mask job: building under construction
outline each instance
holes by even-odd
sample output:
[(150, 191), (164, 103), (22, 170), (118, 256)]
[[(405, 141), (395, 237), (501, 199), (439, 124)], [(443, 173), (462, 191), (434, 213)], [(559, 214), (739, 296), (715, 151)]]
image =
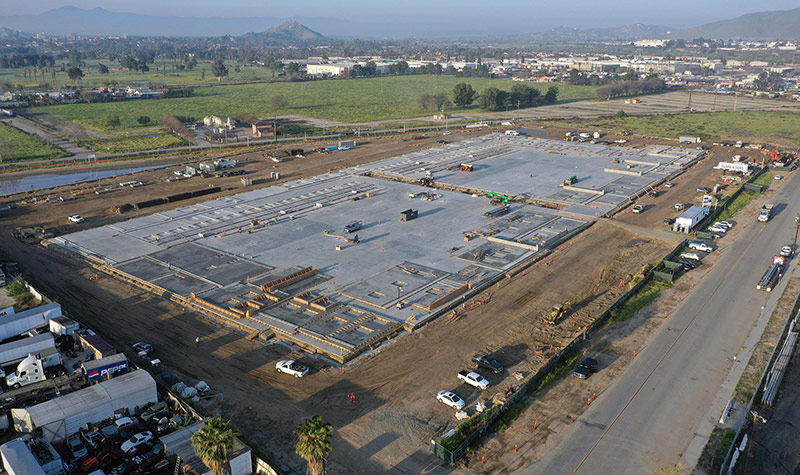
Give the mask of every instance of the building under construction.
[[(660, 181), (664, 181), (702, 156), (700, 150), (658, 146), (630, 149), (508, 136), (492, 135), (401, 156), (358, 167), (247, 192), (52, 239), (50, 243), (84, 256), (102, 270), (254, 334), (269, 333), (342, 361), (380, 343), (404, 328), (412, 329), (564, 240)], [(471, 174), (460, 169), (463, 162), (471, 164)]]

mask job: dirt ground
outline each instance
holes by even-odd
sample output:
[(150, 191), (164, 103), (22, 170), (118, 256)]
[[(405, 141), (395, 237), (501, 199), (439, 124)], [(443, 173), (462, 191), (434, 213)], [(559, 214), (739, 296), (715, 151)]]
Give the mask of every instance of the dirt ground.
[[(211, 183), (228, 188), (222, 194), (240, 193), (239, 178), (198, 178), (172, 183), (162, 182), (172, 169), (136, 174), (135, 178), (149, 185), (102, 196), (90, 194), (62, 203), (23, 206), (1, 222), (0, 247), (8, 258), (15, 260), (38, 288), (57, 298), (71, 316), (100, 333), (120, 349), (142, 339), (151, 342), (167, 370), (193, 383), (202, 380), (225, 395), (221, 404), (208, 400), (207, 408), (232, 420), (250, 442), (258, 444), (277, 462), (301, 471), (304, 465), (295, 454), (291, 429), (308, 417), (319, 414), (334, 425), (335, 432), (329, 470), (333, 473), (426, 472), (441, 470), (441, 462), (428, 453), (428, 440), (457, 425), (453, 410), (435, 400), (438, 390), (453, 390), (470, 404), (495, 396), (505, 385), (518, 383), (511, 375), (517, 371), (528, 373), (535, 370), (628, 289), (625, 283), (646, 264), (657, 261), (671, 249), (674, 243), (643, 235), (614, 220), (602, 220), (523, 273), (483, 293), (490, 301), (471, 310), (469, 303), (457, 319), (447, 315), (414, 334), (402, 335), (350, 363), (344, 370), (278, 342), (265, 345), (151, 295), (103, 275), (93, 280), (94, 271), (58, 257), (41, 247), (15, 240), (10, 233), (17, 226), (41, 225), (63, 233), (163, 210), (158, 208), (118, 215), (108, 213), (113, 206), (204, 187)], [(420, 146), (434, 145), (434, 139), (410, 142), (395, 138), (351, 151), (310, 157), (276, 164), (254, 153), (244, 165), (254, 178), (269, 176), (268, 171), (280, 171), (284, 181), (408, 152)], [(511, 427), (513, 431), (528, 430), (534, 420), (542, 421), (537, 436), (556, 431), (575, 402), (584, 398), (586, 387), (569, 380), (553, 387)], [(623, 370), (629, 354), (642, 345), (648, 330), (641, 316), (618, 325), (618, 332), (594, 342), (598, 351), (615, 362), (590, 382), (598, 392)], [(473, 353), (488, 352), (509, 368), (504, 374), (488, 377), (493, 386), (482, 393), (457, 381), (457, 370), (468, 368)], [(294, 350), (291, 357), (311, 366), (313, 373), (300, 380), (275, 372), (274, 364)], [(544, 324), (541, 317), (553, 304), (571, 300), (573, 309), (557, 327)], [(491, 455), (509, 443), (506, 432), (488, 441), (484, 450)], [(66, 225), (66, 216), (79, 213), (88, 219), (83, 225)], [(494, 467), (498, 471), (512, 471), (514, 465), (507, 462)], [(689, 285), (687, 278), (669, 293)], [(349, 393), (356, 394), (356, 403), (347, 400)]]

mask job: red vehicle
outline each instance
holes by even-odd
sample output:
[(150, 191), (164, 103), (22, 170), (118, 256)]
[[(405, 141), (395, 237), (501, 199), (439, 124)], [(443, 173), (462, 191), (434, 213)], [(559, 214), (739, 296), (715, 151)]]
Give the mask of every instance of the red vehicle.
[(95, 456), (91, 457), (83, 462), (80, 468), (80, 473), (84, 474), (88, 474), (100, 469), (105, 470), (116, 466), (119, 461), (119, 457), (111, 452), (100, 452)]

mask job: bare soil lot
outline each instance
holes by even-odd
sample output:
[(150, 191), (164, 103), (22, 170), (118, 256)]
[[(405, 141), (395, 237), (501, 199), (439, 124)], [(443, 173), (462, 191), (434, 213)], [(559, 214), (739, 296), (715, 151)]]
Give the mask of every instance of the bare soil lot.
[[(135, 175), (145, 186), (104, 195), (86, 194), (62, 203), (23, 206), (0, 222), (0, 248), (8, 258), (15, 260), (38, 288), (58, 299), (70, 315), (101, 334), (121, 349), (143, 339), (153, 344), (166, 369), (193, 383), (203, 379), (215, 390), (224, 392), (224, 402), (206, 401), (206, 408), (232, 420), (245, 436), (278, 461), (300, 472), (304, 466), (295, 453), (291, 429), (308, 417), (319, 414), (334, 425), (335, 432), (329, 470), (333, 473), (379, 473), (392, 469), (405, 474), (441, 470), (441, 462), (427, 452), (428, 440), (457, 424), (453, 410), (435, 400), (438, 390), (453, 390), (471, 405), (482, 399), (489, 399), (516, 381), (511, 375), (516, 371), (527, 373), (535, 370), (629, 289), (626, 284), (642, 267), (663, 257), (675, 244), (653, 237), (646, 237), (612, 221), (601, 221), (557, 249), (551, 256), (477, 297), (489, 302), (473, 307), (469, 300), (457, 317), (445, 316), (415, 334), (399, 336), (341, 369), (314, 355), (303, 354), (279, 343), (251, 341), (245, 336), (142, 291), (64, 259), (39, 246), (14, 239), (10, 233), (17, 227), (41, 226), (63, 233), (159, 211), (174, 205), (122, 214), (110, 213), (115, 206), (215, 185), (224, 187), (223, 195), (242, 192), (239, 177), (192, 179), (165, 184), (163, 180), (173, 172), (169, 169)], [(268, 177), (270, 171), (279, 171), (284, 181), (409, 152), (416, 147), (434, 145), (434, 138), (411, 142), (401, 137), (385, 139), (353, 150), (274, 163), (257, 152), (245, 157), (244, 167), (254, 179)], [(472, 354), (488, 352), (508, 367), (503, 374), (488, 377), (493, 385), (482, 393), (459, 382), (456, 372), (469, 368)], [(553, 421), (560, 421), (574, 400), (584, 397), (585, 387), (570, 384), (554, 386), (547, 394)], [(297, 379), (275, 372), (275, 363), (290, 356), (313, 368), (307, 378)], [(626, 355), (643, 343), (639, 335), (608, 343), (602, 354)], [(574, 307), (556, 327), (545, 324), (542, 318), (552, 305), (569, 300)], [(69, 225), (65, 217), (79, 213), (88, 219), (83, 225)], [(662, 229), (661, 219), (654, 218), (637, 224)], [(634, 319), (622, 325), (630, 335), (641, 320)], [(610, 381), (622, 366), (593, 381)], [(487, 451), (508, 442), (501, 436), (492, 441)], [(529, 422), (540, 413), (528, 410), (523, 417)], [(116, 185), (120, 178), (91, 186)], [(686, 176), (697, 172), (699, 181), (708, 173), (692, 170)], [(669, 194), (683, 195), (689, 192), (672, 189)], [(349, 393), (356, 394), (356, 402), (348, 402)], [(447, 137), (455, 141), (465, 135)]]

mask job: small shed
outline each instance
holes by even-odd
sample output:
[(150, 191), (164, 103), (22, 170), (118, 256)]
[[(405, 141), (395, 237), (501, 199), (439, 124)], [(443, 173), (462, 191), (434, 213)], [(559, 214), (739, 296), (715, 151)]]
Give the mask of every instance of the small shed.
[(117, 353), (116, 349), (102, 337), (92, 332), (82, 332), (77, 336), (80, 343), (87, 351), (91, 351), (97, 360)]
[(406, 209), (408, 210), (401, 211), (401, 216), (400, 220), (403, 221), (409, 221), (417, 218), (418, 216), (418, 210), (416, 209)]
[(688, 233), (709, 214), (709, 207), (691, 206), (678, 217), (673, 225), (673, 231), (679, 232)]
[(41, 439), (25, 436), (29, 438), (18, 438), (10, 441), (0, 446), (0, 455), (6, 472), (11, 475), (61, 475), (63, 468), (61, 457), (49, 442)]
[[(192, 473), (200, 475), (207, 475), (212, 472), (197, 455), (191, 442), (191, 438), (202, 426), (204, 422), (198, 422), (166, 435), (160, 438), (164, 445), (168, 454), (179, 456), (184, 466), (183, 474)], [(233, 449), (228, 453), (230, 460), (230, 475), (249, 475), (253, 473), (252, 458), (250, 449), (235, 437)]]

